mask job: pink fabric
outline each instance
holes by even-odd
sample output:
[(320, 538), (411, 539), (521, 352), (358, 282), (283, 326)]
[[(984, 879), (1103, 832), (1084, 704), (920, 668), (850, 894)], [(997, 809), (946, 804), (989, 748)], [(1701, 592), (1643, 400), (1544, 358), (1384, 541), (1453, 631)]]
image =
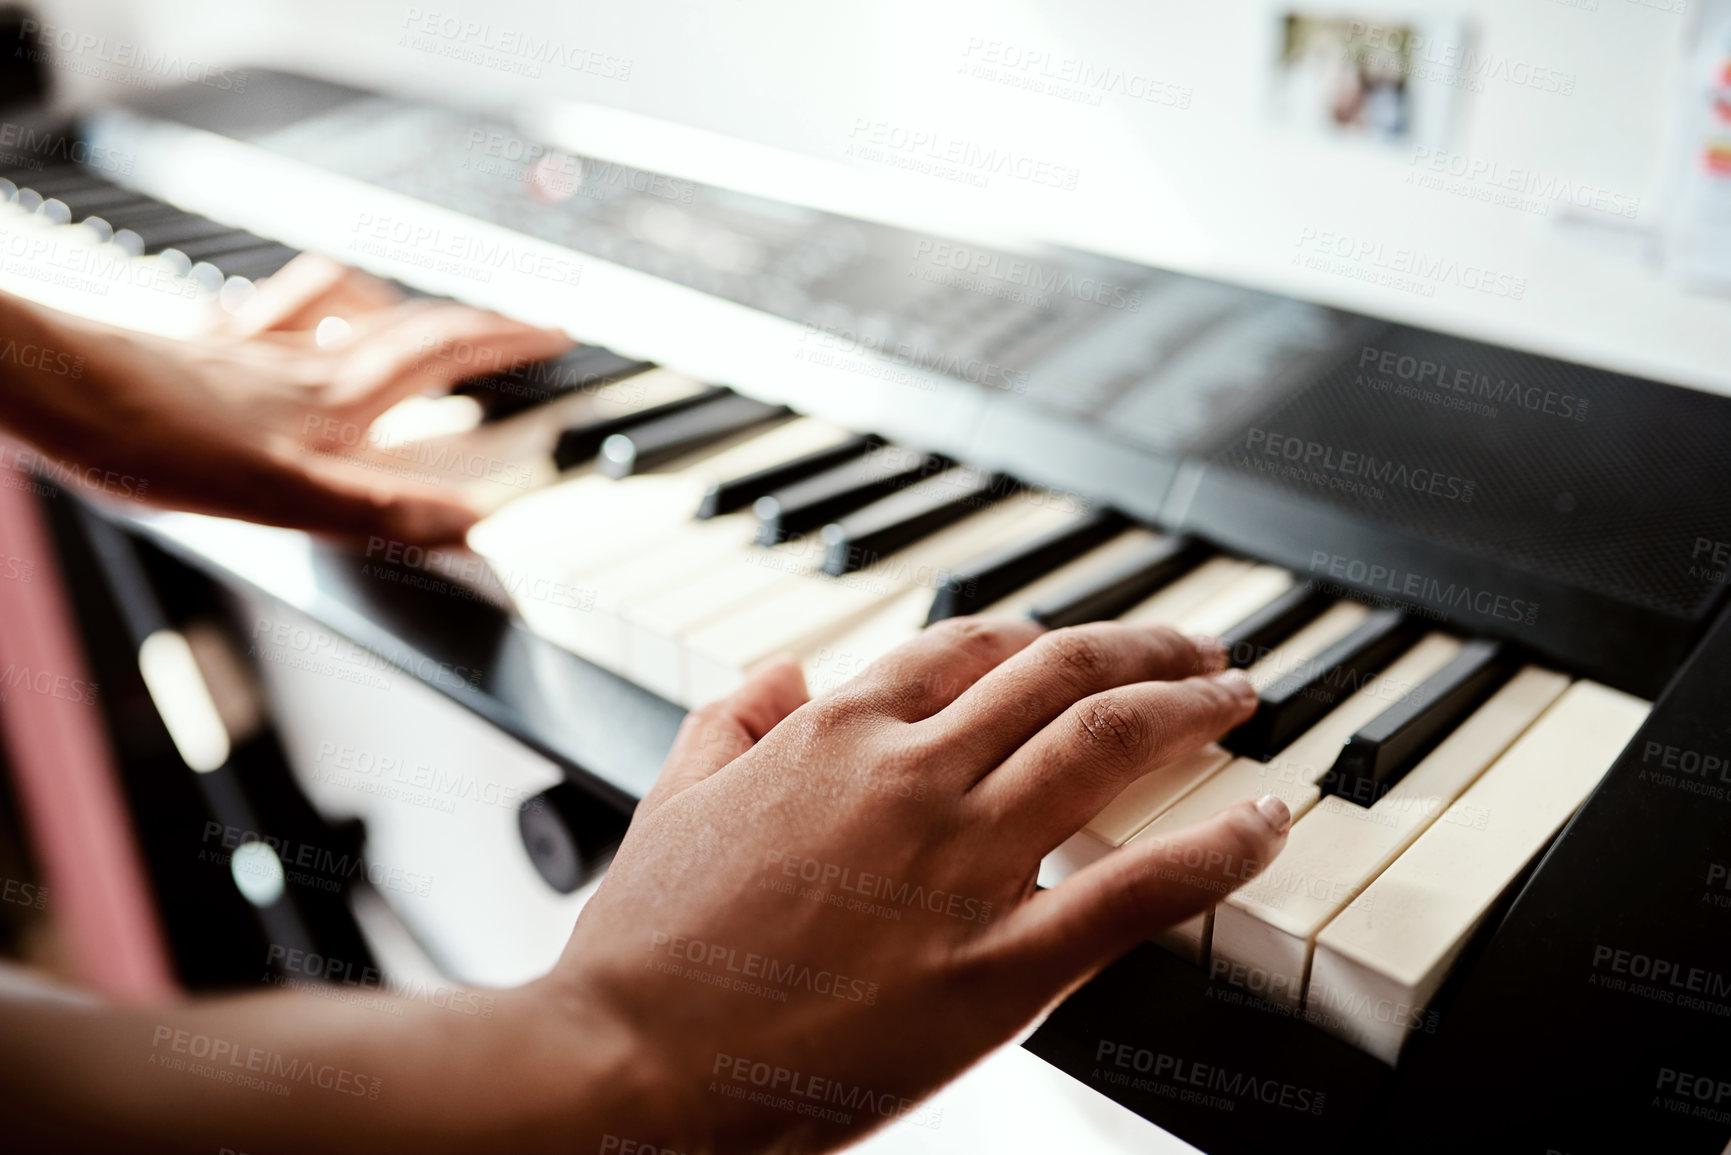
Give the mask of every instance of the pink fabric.
[(0, 717), (24, 822), (29, 828), (47, 890), (47, 905), (81, 981), (92, 990), (114, 1000), (137, 1003), (173, 997), (177, 988), (100, 716), (100, 688), (92, 685), (29, 473), (17, 469), (13, 444), (0, 439), (0, 609)]

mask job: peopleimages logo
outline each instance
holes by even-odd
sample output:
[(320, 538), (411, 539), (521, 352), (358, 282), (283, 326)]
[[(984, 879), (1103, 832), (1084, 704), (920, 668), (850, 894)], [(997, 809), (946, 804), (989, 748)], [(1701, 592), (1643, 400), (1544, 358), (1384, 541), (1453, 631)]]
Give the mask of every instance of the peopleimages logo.
[[(136, 83), (140, 77), (162, 77), (172, 81), (195, 83), (221, 91), (245, 92), (247, 72), (213, 66), (164, 51), (153, 51), (147, 47), (25, 17), (20, 23), (20, 41), (33, 41), (60, 55), (60, 60), (46, 59), (42, 49), (18, 49), (32, 60), (58, 64), (71, 71), (94, 74), (122, 83)], [(94, 70), (91, 62), (96, 66), (108, 66), (134, 75), (130, 76)]]
[(1305, 468), (1394, 489), (1404, 489), (1467, 503), (1472, 501), (1475, 489), (1474, 480), (1424, 467), (1416, 467), (1356, 450), (1345, 450), (1301, 437), (1254, 427), (1247, 432), (1245, 449), (1249, 452), (1282, 459)]
[(1097, 1045), (1095, 1077), (1108, 1082), (1123, 1082), (1129, 1077), (1118, 1072), (1132, 1072), (1150, 1077), (1131, 1084), (1138, 1090), (1159, 1092), (1162, 1086), (1199, 1092), (1208, 1097), (1192, 1101), (1229, 1110), (1241, 1101), (1250, 1100), (1302, 1113), (1320, 1115), (1325, 1111), (1326, 1093), (1246, 1072), (1228, 1070), (1219, 1066), (1108, 1039), (1101, 1039)]
[[(1305, 227), (1300, 232), (1292, 262), (1322, 271), (1335, 272), (1367, 281), (1382, 282), (1401, 288), (1419, 287), (1432, 296), (1436, 285), (1448, 285), (1509, 300), (1522, 300), (1527, 286), (1525, 278), (1481, 265), (1405, 247), (1391, 247), (1376, 239)], [(1343, 263), (1339, 268), (1329, 263), (1331, 258)]]
[(33, 172), (41, 171), (48, 162), (71, 163), (116, 175), (131, 174), (134, 166), (134, 157), (60, 132), (36, 128), (29, 125), (7, 121), (0, 123), (0, 149), (17, 150), (0, 156), (10, 168), (19, 168)]
[(1075, 190), (1081, 173), (1076, 167), (1059, 164), (1003, 147), (955, 137), (937, 130), (901, 125), (863, 117), (854, 119), (846, 155), (984, 187), (990, 177), (999, 176), (1068, 191)]
[(1639, 210), (1639, 198), (1555, 175), (1530, 166), (1513, 166), (1492, 159), (1415, 145), (1408, 163), (1417, 171), (1408, 174), (1408, 183), (1494, 200), (1494, 194), (1506, 194), (1510, 206), (1521, 207), (1529, 204), (1546, 213), (1550, 203), (1566, 203), (1576, 208), (1634, 220)]
[(992, 916), (992, 904), (941, 889), (934, 888), (815, 859), (769, 849), (765, 857), (765, 873), (773, 872), (813, 885), (832, 888), (837, 892), (865, 897), (905, 908), (917, 907), (965, 921), (987, 923)]
[(946, 274), (954, 274), (954, 279), (944, 282), (994, 295), (988, 286), (1000, 285), (1025, 289), (1041, 304), (1051, 297), (1068, 297), (1081, 302), (1124, 311), (1137, 311), (1142, 301), (1143, 289), (1127, 287), (1104, 279), (989, 250), (924, 238), (916, 241), (910, 276), (931, 282), (941, 279)]
[(854, 1003), (874, 1005), (878, 1000), (879, 984), (859, 978), (724, 945), (656, 930), (652, 935), (650, 952), (653, 956), (664, 952), (667, 959), (685, 962), (715, 973), (718, 977), (733, 976), (772, 984), (782, 992), (795, 989)]
[[(272, 1050), (163, 1025), (155, 1026), (150, 1064), (173, 1070), (187, 1070), (204, 1077), (240, 1085), (255, 1085), (243, 1082), (236, 1076), (244, 1074), (279, 1082), (262, 1088), (286, 1097), (291, 1089), (287, 1084), (300, 1083), (347, 1095), (375, 1100), (380, 1096), (380, 1079), (329, 1064), (320, 1064)], [(191, 1065), (179, 1055), (204, 1062)], [(156, 1053), (163, 1048), (170, 1054)]]
[(1426, 388), (1460, 394), (1495, 403), (1513, 405), (1531, 411), (1585, 422), (1589, 407), (1588, 400), (1577, 395), (1525, 385), (1471, 369), (1366, 345), (1361, 350), (1358, 366)]
[(1322, 574), (1351, 584), (1354, 588), (1384, 593), (1406, 602), (1443, 609), (1470, 610), (1482, 616), (1529, 626), (1537, 624), (1539, 609), (1538, 603), (1451, 581), (1446, 581), (1395, 566), (1314, 550), (1308, 567), (1313, 576)]

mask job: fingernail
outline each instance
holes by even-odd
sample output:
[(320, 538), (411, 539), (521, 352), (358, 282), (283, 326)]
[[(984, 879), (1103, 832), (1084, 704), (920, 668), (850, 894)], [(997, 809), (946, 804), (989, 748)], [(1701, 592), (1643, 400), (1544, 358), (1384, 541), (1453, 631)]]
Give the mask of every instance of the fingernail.
[(1215, 681), (1241, 700), (1254, 701), (1258, 695), (1246, 671), (1237, 668), (1226, 670), (1213, 676)]
[(1220, 638), (1208, 635), (1196, 635), (1189, 639), (1195, 650), (1204, 671), (1218, 671), (1225, 667), (1227, 659), (1227, 649)]
[(1290, 829), (1291, 817), (1289, 808), (1283, 801), (1272, 795), (1264, 795), (1256, 800), (1254, 804), (1256, 810), (1277, 834), (1284, 834)]

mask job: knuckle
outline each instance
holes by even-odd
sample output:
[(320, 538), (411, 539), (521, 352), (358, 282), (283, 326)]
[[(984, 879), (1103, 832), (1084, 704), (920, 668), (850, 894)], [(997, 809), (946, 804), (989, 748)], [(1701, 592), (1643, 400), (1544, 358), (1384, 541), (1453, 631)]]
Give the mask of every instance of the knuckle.
[(1055, 669), (1079, 683), (1092, 683), (1109, 674), (1113, 664), (1110, 650), (1098, 628), (1082, 627), (1069, 627), (1054, 631), (1040, 639), (1042, 664)]
[(873, 761), (872, 772), (891, 782), (913, 781), (926, 777), (930, 770), (935, 753), (922, 745), (907, 745), (897, 744), (877, 754)]
[(692, 710), (686, 715), (680, 726), (681, 734), (689, 741), (702, 745), (713, 743), (734, 732), (737, 727), (733, 725), (731, 713), (721, 703), (709, 703)]
[(795, 715), (809, 732), (818, 734), (847, 727), (871, 710), (864, 697), (856, 688), (845, 687), (808, 703), (800, 708)]
[(1148, 714), (1118, 694), (1107, 693), (1097, 695), (1077, 705), (1075, 712), (1077, 735), (1096, 758), (1105, 758), (1111, 768), (1128, 761), (1146, 747), (1153, 731)]
[(1005, 622), (988, 617), (963, 616), (947, 619), (931, 627), (943, 640), (946, 650), (958, 651), (968, 657), (995, 662), (1008, 648), (1009, 628)]

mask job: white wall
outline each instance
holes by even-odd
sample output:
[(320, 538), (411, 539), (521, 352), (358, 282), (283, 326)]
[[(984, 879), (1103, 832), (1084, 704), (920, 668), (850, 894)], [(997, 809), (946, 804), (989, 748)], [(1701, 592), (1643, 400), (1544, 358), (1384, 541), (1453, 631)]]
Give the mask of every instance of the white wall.
[[(680, 0), (556, 4), (538, 0), (428, 0), (416, 6), (360, 0), (55, 0), (40, 7), (64, 27), (182, 53), (212, 64), (279, 65), (383, 87), (477, 102), (556, 98), (604, 104), (856, 166), (863, 181), (896, 183), (949, 214), (1159, 263), (1211, 273), (1731, 392), (1731, 311), (1722, 300), (1680, 292), (1651, 271), (1641, 232), (1563, 223), (1559, 207), (1546, 217), (1410, 184), (1410, 153), (1310, 143), (1267, 124), (1263, 78), (1273, 49), (1272, 4), (1257, 0), (1011, 0), (941, 3), (936, 0)], [(1634, 225), (1650, 228), (1661, 206), (1663, 153), (1686, 21), (1662, 0), (1597, 0), (1593, 11), (1550, 0), (1479, 0), (1405, 10), (1459, 14), (1473, 26), (1475, 50), (1522, 76), (1535, 67), (1574, 78), (1567, 95), (1494, 78), (1460, 97), (1453, 150), (1504, 165), (1527, 166), (1640, 201)], [(997, 177), (983, 190), (849, 159), (861, 121), (1017, 152), (1078, 173), (1073, 192)], [(1107, 94), (1097, 108), (960, 75), (970, 42), (997, 41), (1190, 89), (1187, 110)], [(493, 36), (530, 32), (631, 62), (627, 81), (550, 66), (536, 79), (434, 55), (401, 43), (416, 11), (485, 23)], [(1356, 251), (1410, 249), (1524, 282), (1519, 300), (1440, 282), (1429, 297), (1294, 265), (1331, 232)], [(95, 99), (102, 85), (68, 69), (65, 93), (76, 102)], [(1350, 264), (1374, 272), (1375, 255)]]

